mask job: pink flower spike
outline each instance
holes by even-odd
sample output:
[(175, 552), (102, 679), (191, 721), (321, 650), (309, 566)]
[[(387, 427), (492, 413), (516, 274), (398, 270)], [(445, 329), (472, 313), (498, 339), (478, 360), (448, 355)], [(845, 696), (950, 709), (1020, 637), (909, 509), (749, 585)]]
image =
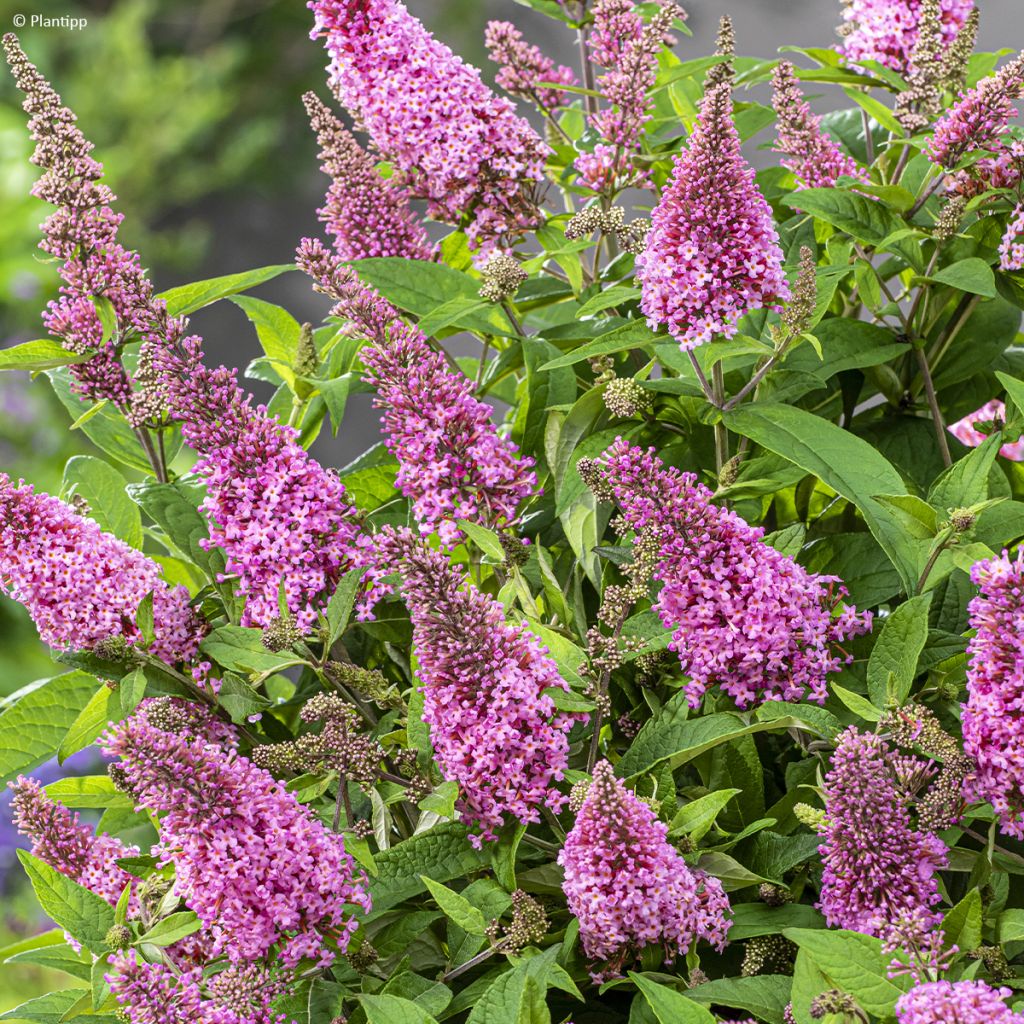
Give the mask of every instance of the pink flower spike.
[(899, 998), (896, 1005), (897, 1024), (1024, 1024), (1024, 1015), (1012, 1012), (1003, 1001), (1013, 995), (1013, 991), (1007, 987), (993, 988), (981, 980), (967, 980), (952, 982), (943, 980), (921, 984)]

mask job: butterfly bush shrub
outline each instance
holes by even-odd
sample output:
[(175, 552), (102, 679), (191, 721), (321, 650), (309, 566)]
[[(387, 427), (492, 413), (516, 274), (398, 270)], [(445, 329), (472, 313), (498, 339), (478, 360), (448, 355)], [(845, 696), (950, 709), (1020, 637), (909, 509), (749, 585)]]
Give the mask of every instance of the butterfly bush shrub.
[[(295, 260), (163, 291), (119, 238), (121, 215), (85, 131), (12, 34), (3, 43), (35, 143), (36, 196), (50, 207), (40, 243), (62, 285), (42, 317), (46, 336), (0, 353), (0, 368), (28, 370), (53, 389), (95, 453), (70, 461), (60, 495), (0, 473), (0, 590), (27, 610), (58, 666), (0, 710), (0, 753), (29, 880), (54, 927), (3, 952), (5, 959), (63, 971), (65, 984), (14, 1011), (22, 1020), (148, 1024), (811, 1024), (1013, 1024), (1024, 1016), (1024, 472), (1024, 346), (1024, 136), (1017, 122), (1024, 56), (974, 52), (980, 12), (969, 0), (846, 0), (839, 44), (742, 58), (757, 42), (723, 17), (714, 55), (695, 51), (680, 5), (609, 0), (529, 0), (578, 46), (579, 66), (562, 66), (507, 20), (486, 28), (497, 92), (396, 0), (313, 0), (309, 46), (326, 48), (325, 88), (303, 98), (326, 178), (321, 237), (295, 238)], [(189, 315), (226, 300), (251, 321), (263, 353), (243, 372), (209, 363)], [(311, 454), (318, 437), (348, 429), (348, 397), (366, 391), (380, 414), (382, 441), (339, 470)], [(303, 274), (328, 311), (319, 326), (250, 294), (284, 272)], [(95, 745), (108, 772), (42, 784), (31, 771)], [(265, 406), (252, 398), (244, 377), (273, 385)]]

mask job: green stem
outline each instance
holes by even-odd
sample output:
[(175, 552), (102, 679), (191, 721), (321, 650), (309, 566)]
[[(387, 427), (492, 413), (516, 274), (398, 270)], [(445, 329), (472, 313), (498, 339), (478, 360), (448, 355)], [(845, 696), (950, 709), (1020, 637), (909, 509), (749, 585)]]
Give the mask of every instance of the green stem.
[[(720, 473), (728, 460), (729, 456), (728, 431), (721, 415), (714, 425), (716, 461), (717, 472)], [(713, 368), (713, 403), (720, 412), (724, 407), (725, 394), (724, 381), (724, 374), (721, 361), (717, 361)]]
[(948, 442), (946, 427), (936, 394), (927, 356), (922, 347), (914, 347), (930, 410), (937, 441), (944, 466), (948, 469), (952, 464), (952, 460)]

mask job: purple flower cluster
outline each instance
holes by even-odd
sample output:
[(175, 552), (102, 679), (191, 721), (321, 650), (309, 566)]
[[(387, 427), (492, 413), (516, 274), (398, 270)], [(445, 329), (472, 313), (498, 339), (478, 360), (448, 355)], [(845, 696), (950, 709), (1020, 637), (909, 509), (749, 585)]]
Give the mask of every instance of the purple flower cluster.
[(289, 1018), (273, 1011), (270, 1004), (284, 991), (278, 980), (270, 977), (266, 969), (255, 965), (242, 969), (230, 967), (205, 980), (203, 969), (197, 966), (174, 970), (165, 963), (150, 963), (140, 959), (134, 949), (112, 958), (111, 965), (114, 970), (106, 978), (129, 1024), (283, 1024)]
[(375, 407), (385, 410), (382, 420), (387, 446), (400, 462), (396, 485), (413, 502), (413, 512), (423, 534), (436, 531), (445, 545), (455, 544), (462, 536), (456, 521), (468, 518), (494, 528), (514, 523), (518, 506), (537, 487), (532, 458), (520, 456), (514, 444), (497, 434), (490, 407), (473, 396), (471, 383), (462, 373), (452, 370), (419, 330), (404, 322), (386, 300), (361, 284), (350, 269), (341, 267), (318, 244), (307, 239), (300, 248), (299, 263), (339, 304), (333, 309), (371, 342), (362, 352), (362, 359), (369, 372), (367, 379), (376, 389)]
[(562, 779), (568, 764), (568, 733), (581, 716), (559, 712), (546, 689), (569, 690), (544, 646), (526, 627), (506, 624), (502, 605), (464, 581), (443, 553), (429, 548), (410, 531), (385, 529), (378, 538), (378, 552), (383, 564), (401, 568), (403, 595), (410, 612), (424, 698), (423, 720), (429, 725), (436, 758), (445, 778), (459, 783), (461, 812), (489, 841), (508, 819), (526, 823), (539, 821), (541, 805), (557, 812), (567, 800), (553, 785)]
[(669, 958), (685, 954), (701, 939), (720, 949), (725, 946), (730, 904), (718, 880), (690, 867), (666, 839), (667, 826), (658, 820), (652, 809), (617, 779), (609, 762), (597, 763), (584, 803), (557, 859), (564, 871), (563, 889), (571, 912), (580, 920), (580, 939), (586, 956), (599, 965), (592, 977), (599, 982), (618, 976), (648, 945), (661, 944)]
[(78, 815), (47, 795), (34, 779), (19, 777), (15, 783), (11, 783), (13, 819), (18, 831), (32, 841), (31, 853), (56, 870), (115, 905), (127, 885), (135, 880), (116, 863), (118, 858), (133, 856), (139, 852), (137, 847), (127, 846), (115, 837), (96, 832), (88, 826), (80, 823)]
[(965, 751), (976, 763), (976, 772), (966, 780), (967, 798), (991, 802), (1004, 833), (1024, 839), (1024, 735), (1021, 728), (1021, 716), (1024, 705), (1024, 553), (1012, 559), (1005, 551), (1001, 556), (974, 564), (970, 576), (980, 592), (968, 605), (970, 626), (977, 632), (968, 644), (967, 701), (961, 710)]
[(1010, 152), (1011, 143), (1004, 139), (1011, 121), (1018, 116), (1014, 101), (1020, 97), (1024, 88), (1024, 56), (1019, 56), (963, 94), (957, 104), (948, 110), (937, 123), (927, 151), (932, 161), (946, 168), (953, 168), (969, 153), (984, 150), (999, 155)]
[(331, 832), (266, 771), (231, 749), (194, 730), (169, 731), (155, 724), (149, 706), (142, 705), (131, 718), (111, 728), (102, 741), (106, 751), (122, 758), (115, 767), (120, 784), (140, 806), (159, 816), (159, 842), (154, 851), (164, 863), (173, 863), (179, 892), (207, 928), (209, 956), (225, 955), (236, 965), (261, 958), (277, 945), (276, 959), (288, 969), (307, 956), (327, 965), (334, 960), (333, 945), (343, 953), (356, 924), (348, 905), (354, 904), (369, 913), (371, 903), (340, 835)]
[[(850, 63), (872, 60), (900, 73), (908, 73), (918, 36), (921, 0), (845, 0), (843, 33), (845, 37), (842, 50)], [(941, 37), (948, 48), (964, 25), (974, 7), (974, 0), (941, 0)]]
[(331, 179), (324, 206), (318, 212), (321, 220), (333, 238), (335, 249), (342, 259), (395, 256), (423, 260), (434, 259), (434, 250), (424, 228), (410, 209), (407, 192), (401, 184), (383, 179), (377, 171), (373, 160), (352, 135), (314, 93), (309, 92), (303, 98), (312, 128), (316, 132), (320, 149), (321, 168)]
[(201, 455), (194, 468), (207, 484), (203, 507), (210, 520), (210, 536), (202, 545), (224, 550), (227, 576), (237, 577), (236, 592), (246, 600), (242, 624), (263, 627), (279, 615), (279, 597), (282, 587), (289, 609), (301, 627), (308, 627), (339, 577), (360, 562), (360, 526), (339, 477), (325, 470), (297, 441), (297, 431), (278, 423), (239, 386), (234, 372), (222, 367), (211, 370), (202, 364), (198, 338), (191, 338), (174, 351), (167, 349), (156, 354), (165, 398), (175, 419), (181, 420), (184, 440)]
[(631, 185), (648, 184), (647, 175), (634, 172), (632, 159), (638, 149), (641, 133), (648, 119), (649, 91), (655, 82), (658, 55), (664, 46), (675, 44), (668, 32), (674, 20), (685, 18), (685, 12), (671, 0), (663, 2), (649, 23), (645, 24), (642, 14), (632, 0), (597, 0), (593, 9), (593, 27), (588, 41), (591, 55), (595, 63), (607, 70), (597, 82), (606, 107), (590, 116), (590, 124), (604, 141), (577, 159), (575, 166), (580, 175), (580, 184), (595, 191), (611, 193)]
[(465, 226), (472, 247), (491, 250), (501, 236), (517, 234), (537, 223), (536, 186), (542, 179), (547, 147), (507, 99), (496, 97), (483, 83), (478, 72), (432, 36), (399, 0), (310, 0), (316, 19), (314, 38), (324, 36), (331, 59), (329, 69), (332, 84), (339, 98), (368, 134), (377, 150), (392, 162), (413, 195), (427, 200), (430, 216)]
[(485, 43), (491, 60), (500, 66), (496, 79), (498, 85), (511, 95), (531, 101), (549, 112), (565, 105), (569, 96), (565, 90), (549, 86), (542, 86), (538, 83), (558, 83), (568, 86), (576, 86), (577, 80), (574, 71), (563, 65), (558, 66), (535, 45), (527, 43), (518, 29), (509, 21), (489, 21), (485, 35)]
[(782, 266), (783, 258), (770, 208), (754, 182), (754, 170), (742, 157), (739, 136), (732, 118), (732, 99), (728, 83), (714, 87), (705, 97), (686, 152), (676, 158), (673, 176), (652, 216), (652, 226), (645, 251), (637, 259), (637, 277), (642, 289), (642, 308), (652, 329), (665, 324), (685, 351), (711, 341), (715, 335), (734, 336), (739, 318), (755, 309), (769, 307), (790, 296)]
[(908, 920), (916, 922), (917, 931), (934, 930), (943, 917), (932, 909), (940, 900), (935, 873), (947, 865), (947, 848), (934, 834), (913, 829), (906, 803), (893, 769), (893, 751), (881, 737), (850, 728), (840, 735), (824, 788), (826, 815), (825, 841), (820, 848), (824, 866), (819, 907), (830, 927), (844, 928), (885, 938)]
[(666, 468), (656, 455), (618, 439), (601, 460), (602, 485), (621, 508), (625, 528), (654, 535), (660, 556), (654, 577), (663, 583), (655, 608), (664, 626), (674, 631), (670, 644), (689, 679), (686, 694), (695, 708), (707, 691), (717, 684), (742, 707), (768, 700), (826, 700), (826, 676), (840, 667), (841, 660), (832, 649), (851, 636), (870, 631), (871, 615), (848, 607), (836, 617), (833, 613), (844, 591), (833, 586), (838, 579), (813, 574), (763, 541), (764, 530), (750, 526), (732, 511), (713, 505), (711, 492), (691, 474)]
[(798, 188), (829, 188), (834, 186), (839, 178), (845, 176), (866, 182), (867, 176), (852, 157), (842, 151), (836, 142), (822, 130), (820, 117), (814, 114), (801, 92), (791, 63), (781, 60), (775, 70), (773, 78), (773, 105), (777, 115), (777, 135), (775, 151), (783, 155), (782, 164), (796, 175)]
[(190, 606), (186, 588), (167, 586), (156, 563), (111, 534), (105, 533), (95, 521), (78, 514), (62, 501), (44, 493), (35, 493), (31, 485), (15, 485), (6, 474), (0, 474), (0, 589), (27, 608), (43, 641), (55, 649), (91, 650), (110, 637), (122, 637), (135, 644), (141, 635), (135, 620), (140, 603), (152, 593), (155, 641), (151, 652), (170, 663), (189, 659), (196, 651), (203, 627)]
[(937, 981), (924, 983), (901, 996), (896, 1005), (897, 1024), (1024, 1024), (1024, 1015), (1012, 1012), (1003, 1001), (1013, 994), (1011, 988), (992, 988), (983, 981), (964, 980), (959, 982)]
[[(1001, 429), (1007, 418), (1005, 404), (1001, 400), (993, 399), (978, 409), (948, 427), (949, 431), (962, 443), (970, 447), (977, 447), (985, 441), (988, 435), (979, 429), (978, 424), (989, 424), (996, 429)], [(1013, 461), (1024, 461), (1024, 438), (1014, 442), (1009, 442), (1001, 446), (1000, 453), (1004, 458)]]
[(1011, 272), (1024, 269), (1024, 204), (1018, 203), (1014, 209), (999, 247), (1001, 269)]

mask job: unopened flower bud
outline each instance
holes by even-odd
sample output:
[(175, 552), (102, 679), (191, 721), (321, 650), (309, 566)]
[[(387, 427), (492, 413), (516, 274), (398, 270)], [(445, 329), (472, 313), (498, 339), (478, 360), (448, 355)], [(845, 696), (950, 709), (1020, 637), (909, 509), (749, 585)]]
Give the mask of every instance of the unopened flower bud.
[(121, 634), (112, 634), (98, 642), (93, 649), (93, 653), (98, 657), (106, 661), (124, 661), (131, 648), (126, 638)]
[(957, 508), (950, 511), (950, 524), (957, 533), (962, 533), (968, 531), (975, 525), (976, 519), (976, 514), (971, 510), (967, 508)]
[(111, 949), (117, 951), (126, 949), (132, 944), (134, 937), (132, 931), (127, 926), (115, 924), (107, 931), (105, 938), (105, 944)]
[(508, 254), (497, 253), (490, 258), (483, 270), (483, 282), (480, 289), (480, 296), (488, 301), (497, 303), (513, 297), (521, 286), (528, 278), (528, 274), (514, 257)]
[(632, 378), (615, 378), (607, 384), (603, 397), (605, 406), (612, 415), (619, 418), (632, 418), (649, 406), (649, 397), (641, 384)]
[(295, 618), (290, 614), (285, 614), (272, 619), (263, 629), (261, 639), (264, 647), (268, 650), (275, 653), (289, 649), (303, 638), (303, 633), (297, 626)]
[(825, 830), (825, 811), (803, 803), (799, 803), (794, 806), (793, 811), (796, 818), (803, 824), (814, 831), (821, 833)]
[(358, 974), (365, 974), (379, 959), (379, 955), (376, 949), (368, 940), (364, 940), (357, 949), (347, 954), (350, 965)]

